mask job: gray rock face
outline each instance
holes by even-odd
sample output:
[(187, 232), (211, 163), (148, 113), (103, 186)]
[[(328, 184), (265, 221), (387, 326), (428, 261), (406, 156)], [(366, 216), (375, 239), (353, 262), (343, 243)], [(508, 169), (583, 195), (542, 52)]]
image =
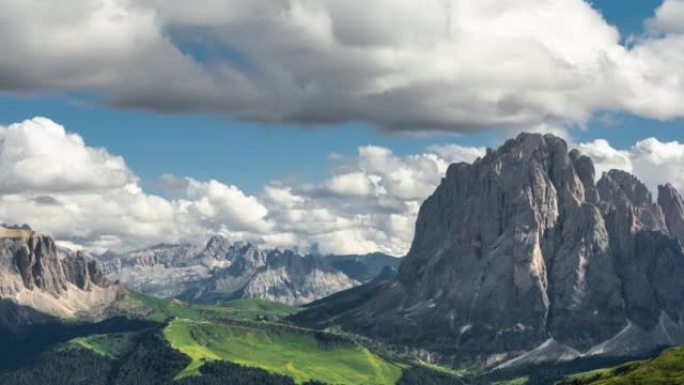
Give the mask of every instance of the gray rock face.
[(114, 300), (118, 287), (108, 281), (93, 259), (81, 252), (74, 252), (57, 247), (53, 239), (32, 230), (12, 228), (0, 228), (0, 299), (8, 300), (20, 306), (26, 306), (48, 315), (63, 318), (72, 318), (81, 314), (96, 312), (102, 310)]
[(372, 254), (368, 256), (324, 256), (301, 255), (291, 250), (263, 250), (248, 242), (231, 243), (225, 237), (213, 236), (203, 248), (187, 245), (162, 245), (122, 255), (106, 255), (102, 257), (104, 269), (110, 279), (119, 281), (143, 293), (163, 297), (175, 297), (188, 302), (201, 303), (215, 303), (240, 298), (263, 298), (290, 304), (303, 304), (369, 281), (380, 273), (385, 266), (396, 268), (399, 260), (382, 254)]
[(262, 298), (292, 304), (304, 304), (359, 285), (361, 282), (342, 271), (333, 267), (328, 260), (312, 255), (302, 256), (290, 250), (273, 250), (268, 254), (266, 267), (254, 275), (242, 291), (242, 296), (249, 298)]
[(104, 272), (110, 280), (124, 283), (137, 291), (147, 294), (152, 294), (162, 297), (172, 297), (192, 288), (210, 276), (212, 261), (208, 258), (204, 261), (200, 253), (203, 249), (189, 245), (157, 245), (152, 247), (122, 255), (109, 253), (99, 258)]
[(103, 287), (107, 287), (111, 284), (105, 277), (103, 272), (99, 267), (96, 261), (89, 257), (81, 251), (67, 255), (62, 261), (62, 265), (65, 273), (65, 277), (67, 281), (72, 283), (81, 290), (89, 290), (94, 286)]
[(676, 191), (672, 185), (667, 184), (658, 187), (658, 203), (662, 210), (665, 217), (666, 226), (671, 236), (677, 239), (681, 242), (684, 242), (684, 202), (680, 194)]
[[(551, 360), (589, 354), (628, 354), (626, 347), (651, 348), (667, 339), (653, 337), (653, 333), (671, 336), (667, 343), (680, 343), (681, 315), (684, 308), (684, 281), (680, 280), (684, 259), (677, 237), (683, 233), (682, 198), (671, 186), (662, 187), (656, 204), (647, 188), (628, 172), (610, 171), (596, 184), (592, 160), (568, 149), (564, 140), (550, 135), (522, 134), (472, 164), (452, 164), (438, 189), (423, 203), (417, 219), (415, 237), (407, 257), (402, 261), (397, 278), (381, 281), (323, 300), (293, 317), (295, 321), (318, 327), (333, 325), (395, 343), (420, 347), (463, 361), (488, 358), (494, 362), (524, 354), (536, 361), (548, 354)], [(626, 328), (643, 331), (624, 333)]]

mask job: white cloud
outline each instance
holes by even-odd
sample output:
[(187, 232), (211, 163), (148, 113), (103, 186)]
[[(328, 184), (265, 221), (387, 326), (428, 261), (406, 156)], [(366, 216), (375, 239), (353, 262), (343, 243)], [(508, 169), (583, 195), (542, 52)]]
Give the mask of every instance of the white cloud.
[(104, 149), (86, 147), (81, 137), (75, 134), (67, 134), (63, 127), (45, 118), (35, 118), (3, 128), (0, 126), (0, 192), (50, 192), (66, 190), (84, 190), (117, 188), (136, 183), (136, 179), (129, 170), (121, 157), (111, 155)]
[(606, 140), (600, 139), (592, 142), (580, 144), (578, 148), (581, 152), (591, 157), (595, 164), (597, 171), (597, 178), (601, 177), (601, 173), (613, 169), (620, 169), (632, 173), (647, 185), (651, 191), (655, 193), (659, 184), (671, 183), (680, 191), (684, 191), (684, 143), (675, 141), (669, 142), (662, 142), (655, 138), (648, 138), (635, 143), (632, 147), (622, 150), (613, 148)]
[(215, 180), (202, 182), (189, 178), (186, 192), (187, 200), (181, 200), (178, 205), (194, 218), (198, 219), (208, 228), (216, 228), (225, 227), (233, 231), (245, 231), (259, 234), (268, 232), (271, 226), (264, 220), (269, 210), (254, 197), (245, 195), (237, 186), (228, 186)]
[(591, 142), (578, 144), (578, 149), (581, 153), (590, 157), (594, 163), (596, 171), (596, 177), (600, 178), (603, 173), (615, 169), (623, 170), (631, 173), (633, 169), (630, 151), (614, 149), (606, 139), (598, 139)]
[(631, 150), (632, 154), (635, 174), (639, 176), (654, 192), (658, 184), (672, 183), (679, 191), (684, 191), (684, 143), (675, 141), (669, 142), (661, 142), (654, 138), (650, 138), (637, 142)]
[(665, 0), (656, 10), (654, 17), (646, 21), (646, 26), (651, 33), (684, 33), (684, 1), (680, 0)]
[(447, 144), (428, 148), (426, 153), (398, 156), (387, 148), (369, 145), (359, 147), (357, 156), (345, 157), (339, 154), (331, 156), (338, 166), (329, 178), (319, 183), (292, 187), (270, 185), (266, 187), (263, 202), (270, 202), (268, 218), (279, 231), (293, 235), (290, 239), (299, 245), (316, 244), (322, 252), (353, 253), (380, 251), (396, 255), (403, 255), (408, 249), (413, 237), (415, 219), (421, 202), (431, 194), (439, 183), (450, 163), (460, 161), (471, 162), (485, 153), (483, 148)]
[[(113, 105), (167, 111), (207, 110), (224, 112), (241, 119), (311, 123), (364, 120), (392, 130), (435, 130), (468, 131), (484, 128), (558, 127), (584, 123), (597, 111), (626, 111), (650, 118), (669, 119), (684, 116), (684, 48), (682, 0), (666, 0), (648, 24), (649, 34), (637, 37), (631, 46), (621, 46), (619, 32), (583, 0), (522, 0), (508, 1), (428, 0), (420, 2), (405, 0), (347, 1), (325, 0), (199, 0), (190, 2), (183, 0), (73, 0), (69, 4), (32, 0), (8, 0), (3, 3), (3, 21), (0, 25), (0, 90), (22, 92), (53, 90), (88, 90), (102, 96)], [(192, 58), (191, 52), (209, 52), (204, 63)]]
[(269, 202), (273, 205), (286, 208), (292, 208), (296, 206), (305, 202), (305, 198), (298, 196), (292, 192), (292, 188), (288, 187), (276, 185), (268, 185), (264, 187), (264, 199)]
[(210, 234), (221, 233), (235, 240), (253, 240), (273, 246), (289, 246), (306, 248), (315, 244), (322, 252), (355, 253), (382, 251), (397, 255), (405, 253), (412, 239), (414, 222), (421, 201), (431, 194), (451, 161), (470, 161), (483, 154), (484, 149), (458, 146), (453, 144), (432, 147), (424, 154), (397, 156), (388, 149), (375, 146), (360, 147), (355, 157), (338, 156), (330, 177), (318, 183), (290, 186), (277, 181), (267, 184), (259, 196), (247, 195), (239, 187), (214, 180), (203, 181), (166, 174), (160, 177), (160, 185), (169, 190), (173, 199), (147, 194), (122, 158), (101, 149), (89, 147), (78, 135), (69, 133), (61, 126), (45, 118), (35, 118), (0, 129), (0, 223), (28, 223), (38, 230), (53, 234), (65, 244), (80, 245), (97, 250), (141, 247), (160, 242), (203, 242)]
[(335, 175), (328, 180), (325, 185), (327, 190), (334, 194), (342, 195), (363, 196), (371, 194), (374, 188), (371, 180), (368, 175), (362, 172), (353, 172), (349, 173), (344, 173)]
[(368, 174), (377, 176), (381, 182), (380, 187), (387, 195), (403, 200), (408, 201), (425, 198), (430, 194), (445, 172), (449, 162), (435, 154), (410, 155), (403, 158), (397, 157), (388, 149), (375, 146), (366, 146), (359, 149), (358, 167)]
[(477, 159), (485, 155), (487, 149), (480, 147), (468, 147), (455, 144), (448, 144), (446, 145), (434, 145), (429, 147), (428, 151), (437, 155), (449, 163), (453, 163), (464, 162), (471, 163)]
[(162, 241), (202, 239), (211, 232), (229, 231), (237, 236), (269, 232), (269, 225), (264, 218), (269, 211), (254, 197), (248, 196), (234, 186), (228, 186), (215, 181), (201, 182), (187, 178), (182, 179), (183, 199), (171, 200), (145, 193), (139, 185), (136, 177), (121, 157), (111, 155), (106, 150), (87, 146), (79, 135), (66, 132), (63, 127), (45, 118), (36, 118), (5, 127), (0, 127), (0, 218), (7, 223), (29, 223), (37, 229), (51, 233), (65, 241), (100, 249), (143, 246)]

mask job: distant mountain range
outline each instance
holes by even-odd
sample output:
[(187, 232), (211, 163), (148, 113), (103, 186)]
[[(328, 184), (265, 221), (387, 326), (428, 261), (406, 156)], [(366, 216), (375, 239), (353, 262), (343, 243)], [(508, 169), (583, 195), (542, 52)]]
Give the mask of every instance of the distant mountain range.
[(623, 171), (611, 170), (596, 182), (593, 162), (575, 150), (569, 152), (564, 140), (551, 135), (523, 134), (471, 164), (452, 164), (437, 190), (423, 204), (418, 215), (413, 243), (396, 276), (378, 280), (318, 301), (290, 319), (294, 322), (318, 328), (335, 326), (393, 344), (436, 353), (447, 363), (461, 365), (476, 363), (503, 368), (534, 363), (603, 355), (614, 356), (643, 354), (659, 347), (684, 343), (684, 200), (672, 185), (659, 186), (657, 202), (653, 200), (648, 188), (635, 177)]
[(400, 260), (383, 254), (332, 256), (299, 255), (296, 251), (279, 249), (265, 250), (246, 242), (232, 243), (220, 236), (212, 237), (204, 247), (188, 245), (162, 245), (119, 255), (111, 253), (96, 257), (81, 251), (77, 252), (58, 246), (53, 239), (26, 226), (21, 227), (2, 225), (0, 229), (0, 326), (13, 328), (27, 325), (56, 322), (60, 320), (96, 321), (119, 314), (118, 300), (126, 297), (125, 285), (144, 294), (202, 304), (218, 303), (241, 298), (261, 298), (289, 304), (304, 304), (369, 281), (381, 274), (393, 274)]
[(99, 258), (106, 276), (113, 281), (118, 281), (144, 294), (167, 298), (174, 297), (190, 303), (217, 303), (240, 298), (262, 298), (289, 304), (304, 304), (370, 281), (386, 268), (393, 270), (399, 265), (399, 259), (379, 253), (364, 255), (334, 255), (326, 256), (302, 255), (293, 250), (281, 249), (262, 249), (248, 242), (231, 243), (224, 237), (214, 236), (202, 247), (191, 245), (161, 245), (120, 255), (107, 253)]

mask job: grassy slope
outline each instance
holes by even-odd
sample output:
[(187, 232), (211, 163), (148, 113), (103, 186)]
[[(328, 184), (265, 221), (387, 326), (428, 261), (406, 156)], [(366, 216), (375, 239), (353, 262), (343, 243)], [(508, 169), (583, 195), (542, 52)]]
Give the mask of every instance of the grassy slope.
[(349, 342), (343, 343), (323, 344), (310, 332), (285, 330), (274, 325), (264, 328), (177, 319), (171, 322), (164, 332), (165, 337), (179, 350), (192, 358), (192, 362), (179, 376), (183, 376), (196, 373), (205, 360), (225, 360), (240, 364), (264, 369), (270, 372), (291, 376), (298, 384), (312, 379), (332, 384), (395, 384), (403, 372), (400, 366), (387, 362), (360, 345)]
[(281, 318), (299, 311), (299, 308), (284, 304), (261, 299), (250, 299), (248, 300), (237, 300), (224, 303), (219, 306), (212, 306), (213, 309), (220, 308), (221, 314), (229, 316), (231, 319), (242, 320), (252, 320), (258, 317), (264, 317), (268, 319), (274, 319)]
[(297, 312), (299, 308), (259, 299), (231, 301), (220, 305), (188, 305), (177, 301), (146, 296), (130, 291), (119, 307), (128, 315), (158, 321), (173, 319), (164, 331), (165, 338), (176, 348), (193, 359), (191, 363), (178, 377), (196, 374), (206, 360), (224, 360), (289, 376), (299, 383), (312, 379), (332, 384), (395, 384), (401, 375), (402, 367), (387, 362), (363, 346), (349, 342), (327, 347), (317, 340), (313, 332), (297, 328), (290, 328), (271, 322), (252, 322), (238, 325), (220, 322), (224, 320), (251, 321), (256, 319), (275, 320)]
[(132, 346), (132, 335), (128, 333), (116, 333), (118, 334), (93, 335), (85, 337), (81, 337), (73, 339), (66, 344), (66, 348), (84, 348), (92, 351), (102, 356), (112, 357), (116, 357), (128, 350), (128, 348)]
[[(612, 369), (607, 369), (576, 375), (570, 380), (576, 380), (579, 384), (594, 385), (623, 385), (640, 384), (659, 385), (684, 384), (684, 347), (674, 347), (666, 350), (658, 356), (650, 360), (631, 362)], [(574, 382), (568, 381), (568, 385)]]
[(525, 385), (529, 381), (528, 377), (522, 376), (524, 377), (517, 377), (513, 379), (504, 381), (495, 382), (491, 385)]
[(603, 368), (601, 369), (597, 369), (579, 373), (577, 373), (567, 376), (568, 380), (577, 380), (581, 382), (589, 382), (593, 379), (596, 379), (606, 375), (608, 375), (612, 372), (612, 368)]
[[(171, 323), (164, 331), (164, 336), (174, 347), (192, 358), (191, 364), (178, 374), (178, 378), (199, 373), (199, 368), (208, 360), (222, 360), (266, 370), (273, 373), (291, 376), (298, 384), (311, 379), (331, 384), (396, 384), (405, 369), (411, 366), (388, 362), (361, 344), (353, 342), (354, 338), (345, 337), (336, 333), (326, 335), (338, 338), (338, 343), (326, 344), (318, 340), (314, 331), (282, 324), (277, 321), (297, 312), (300, 308), (260, 299), (238, 300), (216, 305), (189, 305), (178, 301), (151, 297), (129, 290), (124, 300), (118, 302), (118, 311), (129, 317)], [(442, 371), (450, 376), (461, 377), (450, 371), (435, 367), (425, 367), (431, 371)]]
[(176, 318), (198, 320), (213, 320), (222, 319), (245, 320), (253, 320), (259, 317), (265, 317), (269, 319), (281, 318), (299, 311), (299, 308), (283, 304), (260, 299), (240, 300), (232, 301), (219, 305), (189, 305), (176, 300), (156, 298), (143, 295), (129, 290), (125, 299), (118, 304), (120, 311), (132, 317), (141, 318), (162, 322), (168, 319)]

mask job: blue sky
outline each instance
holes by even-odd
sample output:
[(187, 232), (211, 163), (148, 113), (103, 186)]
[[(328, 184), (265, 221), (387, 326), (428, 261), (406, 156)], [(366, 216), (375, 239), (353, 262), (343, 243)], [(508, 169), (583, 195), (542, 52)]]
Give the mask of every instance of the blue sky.
[(602, 12), (607, 21), (619, 28), (623, 36), (628, 36), (633, 34), (637, 34), (642, 31), (643, 23), (644, 19), (653, 16), (655, 9), (663, 2), (660, 0), (644, 0), (627, 2), (618, 0), (593, 0), (591, 3)]
[[(226, 183), (238, 185), (248, 193), (258, 193), (266, 182), (276, 179), (290, 181), (321, 180), (329, 171), (328, 155), (332, 152), (354, 156), (358, 146), (372, 144), (388, 147), (398, 154), (419, 153), (432, 144), (457, 143), (462, 145), (493, 146), (501, 141), (501, 135), (489, 132), (458, 135), (406, 135), (386, 133), (367, 123), (352, 123), (301, 127), (295, 124), (268, 124), (237, 121), (224, 114), (163, 114), (145, 111), (120, 109), (105, 106), (83, 94), (35, 94), (24, 96), (4, 93), (0, 98), (0, 124), (6, 124), (37, 116), (45, 116), (65, 126), (70, 131), (79, 133), (89, 145), (106, 147), (111, 153), (122, 155), (135, 173), (140, 177), (146, 189), (157, 192), (156, 180), (161, 174), (170, 173), (204, 180), (214, 178)], [(622, 113), (612, 116), (610, 125), (600, 118), (593, 119), (587, 127), (571, 129), (572, 138), (579, 142), (608, 137), (615, 147), (626, 147), (647, 136), (655, 136), (662, 140), (681, 140), (681, 120), (663, 121), (640, 118)], [(660, 1), (652, 0), (625, 3), (617, 0), (595, 0), (594, 4), (610, 23), (618, 26), (623, 37), (642, 32), (643, 19), (652, 16)], [(212, 57), (212, 53), (190, 45), (186, 48), (202, 61)]]

